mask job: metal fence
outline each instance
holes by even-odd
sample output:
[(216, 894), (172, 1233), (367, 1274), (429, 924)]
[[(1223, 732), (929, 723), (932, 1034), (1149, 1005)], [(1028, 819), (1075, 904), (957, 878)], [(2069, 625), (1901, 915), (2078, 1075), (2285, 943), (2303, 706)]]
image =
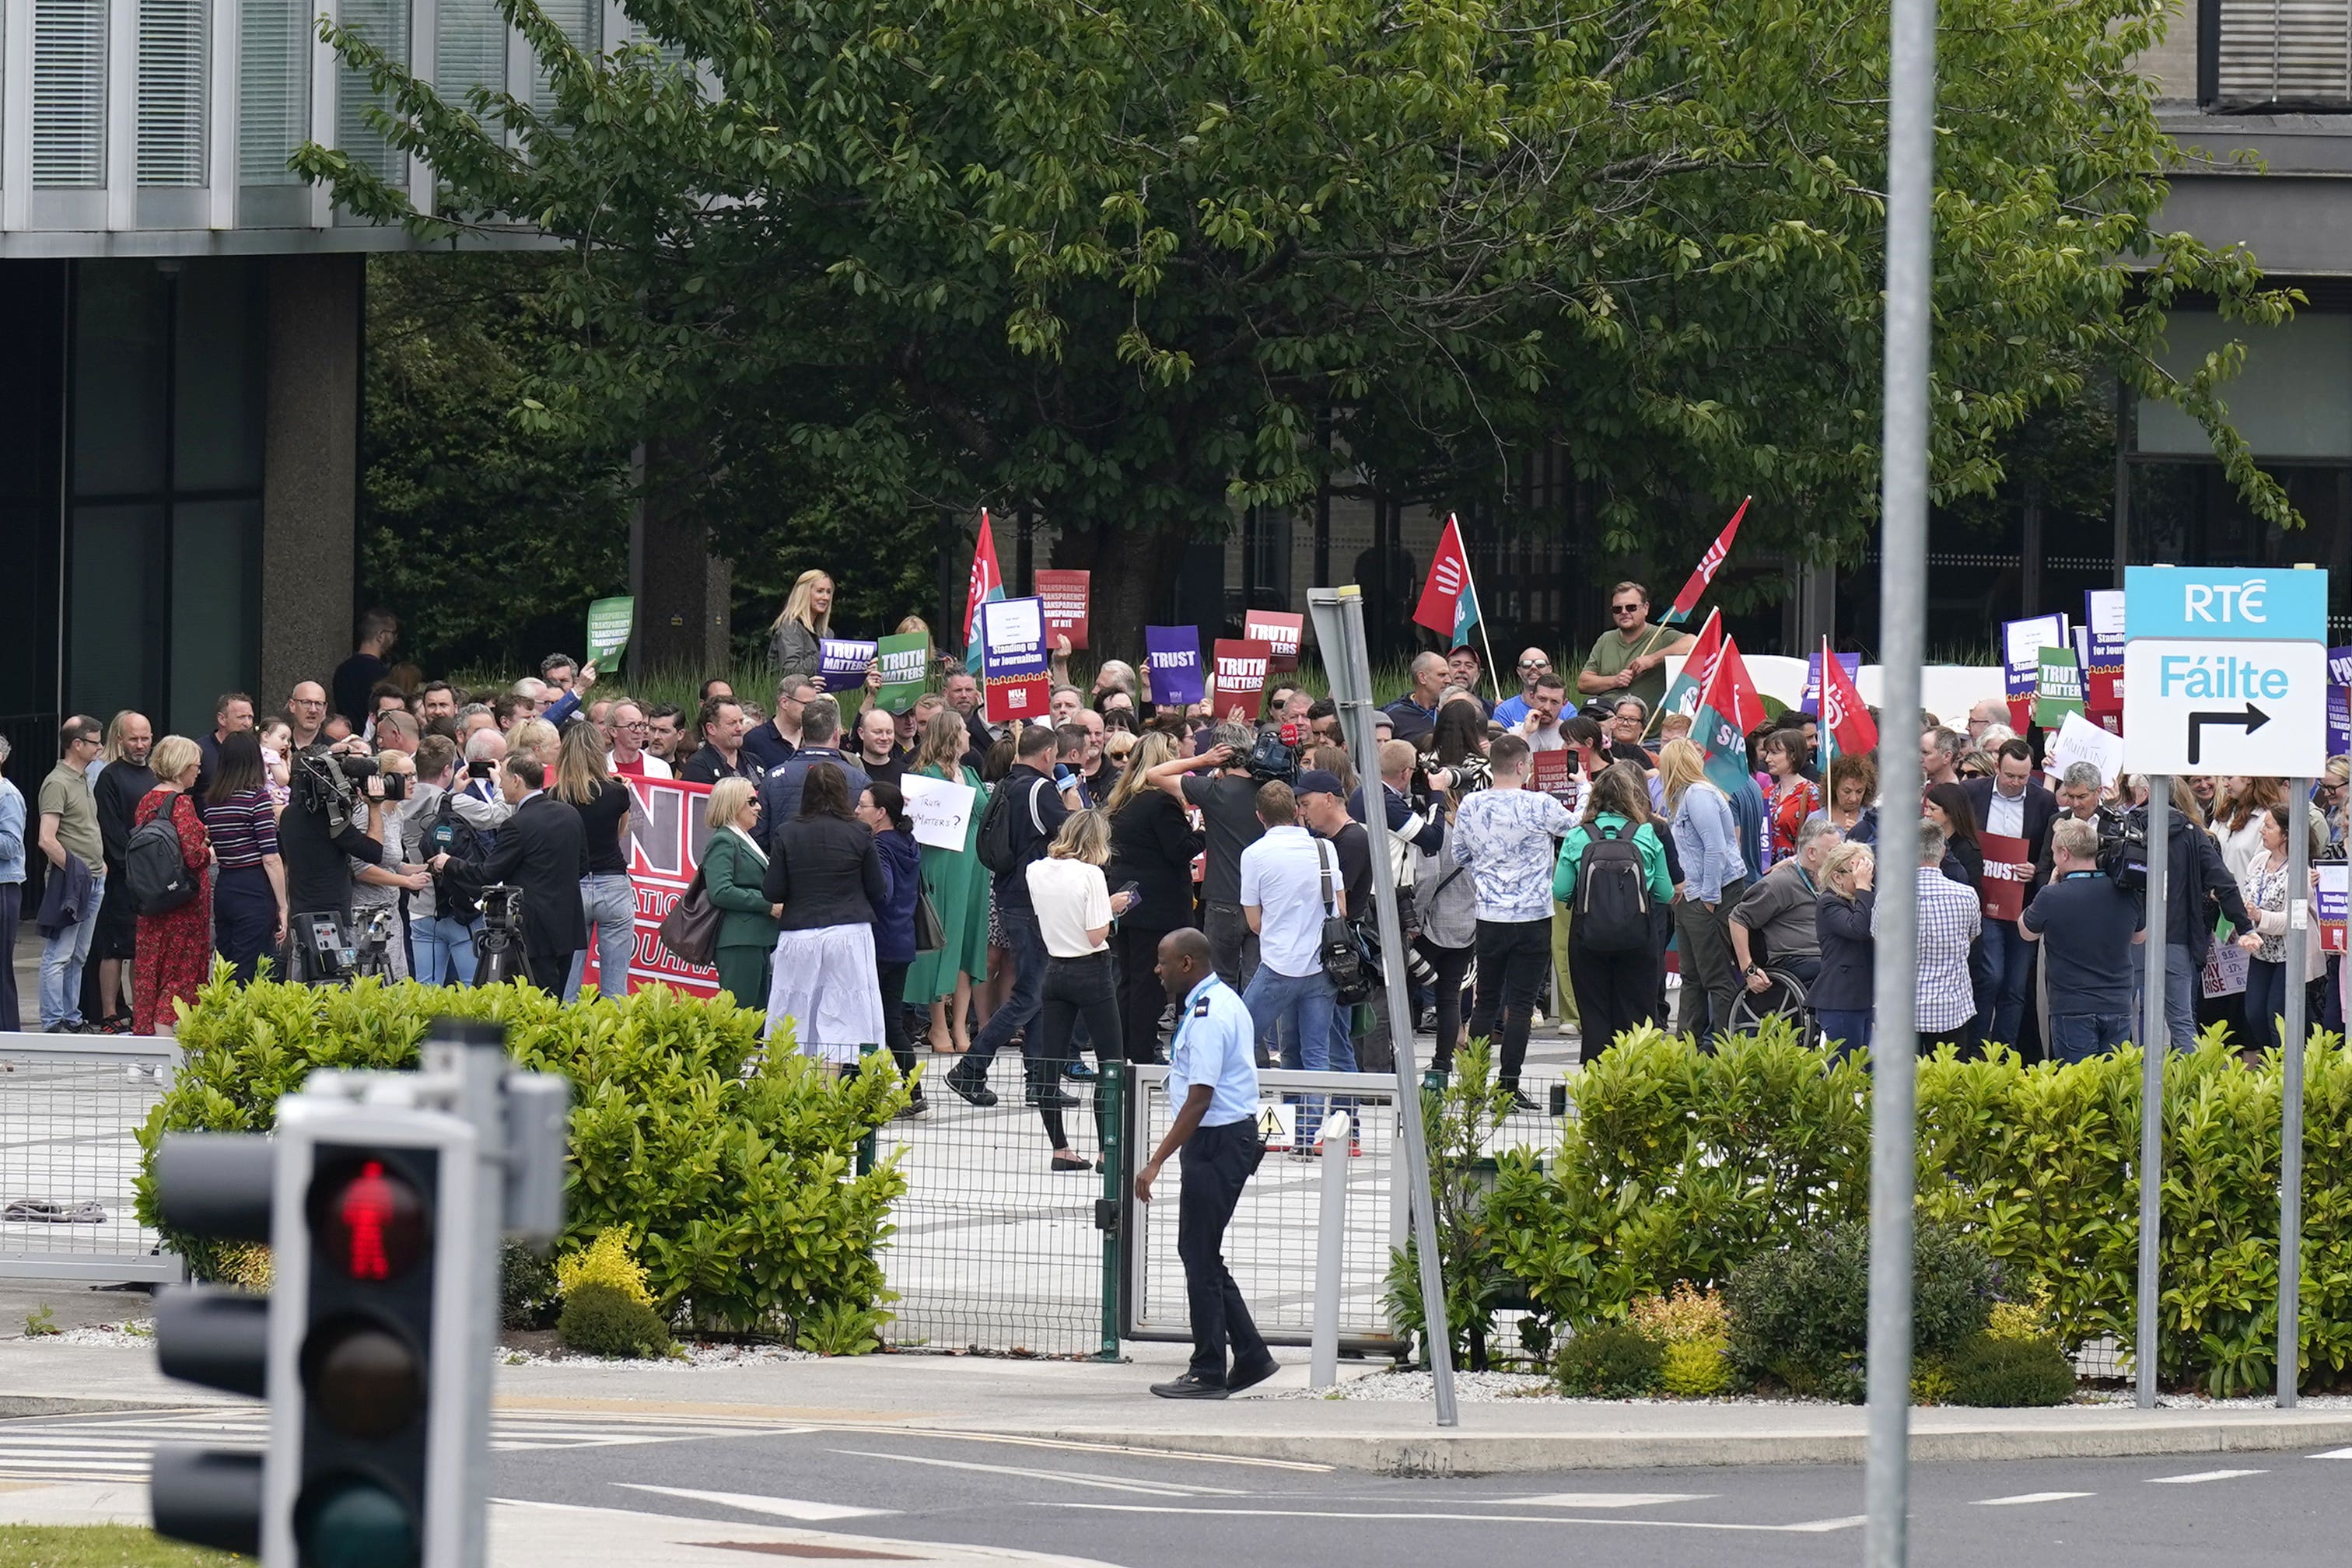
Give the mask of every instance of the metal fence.
[(169, 1037), (64, 1036), (0, 1033), (0, 1277), (81, 1279), (107, 1284), (184, 1279), (184, 1263), (164, 1249), (157, 1233), (140, 1225), (133, 1211), (134, 1183), (141, 1165), (136, 1133), (177, 1072), (179, 1050)]

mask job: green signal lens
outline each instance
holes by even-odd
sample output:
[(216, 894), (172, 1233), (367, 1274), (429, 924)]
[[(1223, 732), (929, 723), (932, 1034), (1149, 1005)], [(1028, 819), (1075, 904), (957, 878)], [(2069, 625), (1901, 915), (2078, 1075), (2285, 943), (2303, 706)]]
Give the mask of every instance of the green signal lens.
[(420, 1555), (420, 1526), (412, 1507), (378, 1482), (349, 1475), (323, 1478), (307, 1489), (296, 1510), (296, 1535), (302, 1568), (415, 1568)]

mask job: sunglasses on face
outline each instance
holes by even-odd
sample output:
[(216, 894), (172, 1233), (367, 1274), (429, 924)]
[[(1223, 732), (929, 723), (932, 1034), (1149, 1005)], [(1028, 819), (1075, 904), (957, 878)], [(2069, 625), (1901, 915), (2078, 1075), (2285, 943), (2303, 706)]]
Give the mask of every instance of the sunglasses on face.
[(1637, 605), (1612, 605), (1612, 613), (1618, 616), (1635, 615), (1640, 614), (1641, 606)]

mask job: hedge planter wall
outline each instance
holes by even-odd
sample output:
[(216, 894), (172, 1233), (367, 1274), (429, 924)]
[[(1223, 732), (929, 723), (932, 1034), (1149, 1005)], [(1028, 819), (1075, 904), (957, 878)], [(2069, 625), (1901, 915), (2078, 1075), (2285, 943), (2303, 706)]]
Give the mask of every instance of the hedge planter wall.
[[(653, 987), (621, 999), (561, 1003), (526, 985), (466, 988), (363, 981), (347, 990), (265, 982), (240, 989), (215, 973), (177, 1030), (184, 1065), (140, 1136), (149, 1159), (165, 1131), (268, 1131), (277, 1100), (315, 1068), (412, 1068), (431, 1020), (444, 1015), (503, 1022), (519, 1065), (567, 1075), (574, 1085), (566, 1247), (584, 1247), (605, 1230), (624, 1227), (635, 1239), (656, 1309), (704, 1326), (793, 1335), (811, 1321), (877, 1321), (886, 1293), (877, 1251), (890, 1233), (889, 1207), (905, 1184), (891, 1159), (854, 1175), (856, 1147), (904, 1103), (906, 1088), (888, 1066), (844, 1081), (794, 1055), (788, 1037), (760, 1051), (760, 1014)], [(193, 1270), (210, 1278), (236, 1262), (201, 1243), (186, 1242)], [(142, 1177), (141, 1217), (152, 1224), (152, 1181)]]

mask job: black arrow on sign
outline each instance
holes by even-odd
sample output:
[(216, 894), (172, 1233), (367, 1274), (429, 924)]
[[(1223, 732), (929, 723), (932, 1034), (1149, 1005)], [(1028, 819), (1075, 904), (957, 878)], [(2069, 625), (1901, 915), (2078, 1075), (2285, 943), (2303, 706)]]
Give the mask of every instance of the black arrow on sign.
[(2241, 712), (2221, 711), (2192, 711), (2188, 715), (2187, 760), (2193, 766), (2200, 762), (2203, 727), (2207, 725), (2242, 727), (2244, 733), (2250, 735), (2269, 722), (2270, 716), (2249, 701)]

